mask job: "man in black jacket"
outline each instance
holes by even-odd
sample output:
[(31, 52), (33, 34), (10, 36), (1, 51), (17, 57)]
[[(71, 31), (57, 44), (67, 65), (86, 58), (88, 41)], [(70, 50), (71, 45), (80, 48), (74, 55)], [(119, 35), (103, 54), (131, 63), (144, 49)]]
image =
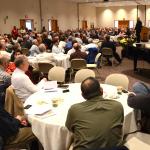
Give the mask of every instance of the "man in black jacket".
[(5, 146), (9, 148), (9, 147), (14, 148), (17, 146), (15, 145), (22, 147), (23, 145), (23, 147), (27, 144), (34, 140), (35, 140), (35, 136), (34, 136), (30, 127), (27, 127), (28, 125), (27, 121), (22, 117), (21, 116), (17, 116), (16, 118), (13, 117), (1, 107), (0, 108), (0, 138), (1, 136), (4, 142)]
[(135, 27), (136, 33), (137, 43), (140, 43), (140, 39), (141, 39), (140, 35), (142, 28), (142, 23), (139, 17), (137, 20), (137, 22)]
[[(102, 50), (102, 48), (106, 47), (107, 48), (111, 48), (113, 52), (113, 55), (115, 58), (119, 63), (120, 64), (122, 60), (121, 59), (117, 52), (116, 51), (116, 47), (114, 43), (115, 42), (110, 41), (110, 37), (108, 34), (105, 38), (105, 40), (102, 44), (101, 46), (101, 50), (100, 53)], [(107, 58), (108, 64), (112, 65), (112, 62), (108, 59), (110, 58)]]

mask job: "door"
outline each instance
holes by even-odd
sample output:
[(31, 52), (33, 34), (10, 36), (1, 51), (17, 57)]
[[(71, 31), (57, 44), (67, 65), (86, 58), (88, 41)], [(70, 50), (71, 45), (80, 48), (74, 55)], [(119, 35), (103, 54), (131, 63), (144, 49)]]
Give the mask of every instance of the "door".
[(20, 19), (20, 28), (24, 28), (23, 29), (27, 28), (29, 30), (33, 30), (34, 28), (34, 20), (32, 19)]
[(84, 20), (82, 22), (82, 28), (83, 30), (87, 29), (87, 22), (88, 21)]
[(55, 32), (59, 31), (58, 22), (56, 19), (50, 19), (49, 22), (49, 31), (54, 31)]

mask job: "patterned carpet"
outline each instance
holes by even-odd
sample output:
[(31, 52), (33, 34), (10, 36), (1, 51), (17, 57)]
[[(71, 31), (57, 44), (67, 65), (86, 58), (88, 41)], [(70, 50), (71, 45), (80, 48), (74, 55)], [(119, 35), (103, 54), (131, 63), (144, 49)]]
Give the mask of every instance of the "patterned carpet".
[[(110, 66), (103, 66), (100, 70), (99, 68), (100, 76), (95, 70), (96, 76), (96, 78), (102, 83), (104, 83), (106, 77), (111, 74), (114, 73), (122, 73), (128, 76), (129, 80), (129, 90), (133, 89), (132, 88), (132, 86), (135, 82), (140, 81), (141, 81), (147, 84), (150, 84), (150, 70), (146, 70), (140, 74), (133, 71), (133, 60), (130, 60), (126, 58), (124, 58), (121, 64), (117, 66), (118, 65)], [(149, 64), (146, 62), (142, 61), (138, 61), (138, 68), (141, 68), (150, 69), (150, 64)]]

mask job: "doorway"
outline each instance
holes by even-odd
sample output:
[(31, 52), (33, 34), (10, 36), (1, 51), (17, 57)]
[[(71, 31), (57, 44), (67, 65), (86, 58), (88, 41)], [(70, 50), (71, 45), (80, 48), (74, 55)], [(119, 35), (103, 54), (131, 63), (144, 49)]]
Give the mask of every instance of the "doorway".
[(27, 28), (29, 30), (33, 30), (34, 28), (34, 20), (32, 19), (20, 19), (20, 28), (25, 28), (23, 29)]
[(85, 30), (88, 28), (87, 24), (87, 20), (82, 20), (82, 29)]
[(49, 19), (48, 22), (48, 27), (49, 31), (54, 31), (55, 32), (59, 31), (58, 22), (56, 19)]

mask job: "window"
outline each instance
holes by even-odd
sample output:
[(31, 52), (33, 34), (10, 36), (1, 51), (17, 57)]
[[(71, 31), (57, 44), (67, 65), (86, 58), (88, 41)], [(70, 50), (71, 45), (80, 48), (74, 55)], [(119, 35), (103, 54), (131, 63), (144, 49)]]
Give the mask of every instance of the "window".
[(150, 27), (150, 20), (148, 20), (148, 27)]
[(115, 20), (114, 23), (114, 27), (117, 28), (118, 28), (118, 20)]
[(30, 20), (26, 20), (26, 27), (28, 30), (32, 30), (32, 21)]
[(51, 31), (52, 30), (51, 23), (51, 18), (48, 22), (48, 30)]
[(134, 28), (134, 22), (135, 21), (131, 20), (129, 22), (129, 28)]

